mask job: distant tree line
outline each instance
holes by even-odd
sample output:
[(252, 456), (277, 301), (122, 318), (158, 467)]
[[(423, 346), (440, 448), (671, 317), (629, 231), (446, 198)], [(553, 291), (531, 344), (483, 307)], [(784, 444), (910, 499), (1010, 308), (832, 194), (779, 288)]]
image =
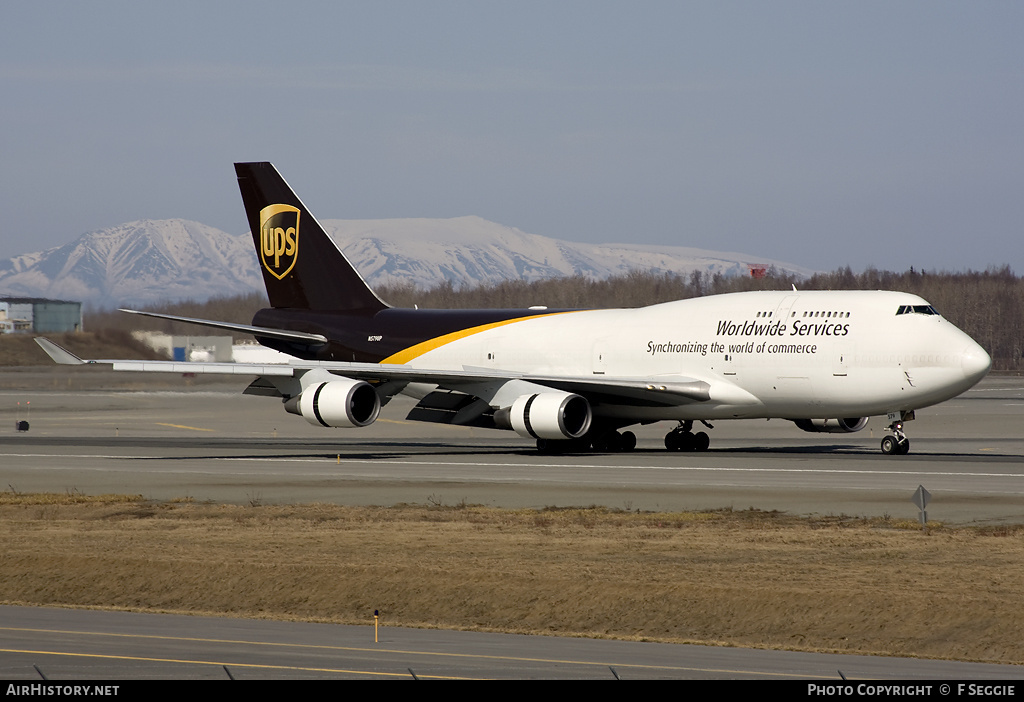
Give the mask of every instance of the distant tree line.
[[(381, 286), (376, 290), (380, 297), (394, 306), (448, 309), (465, 308), (515, 308), (543, 305), (554, 308), (582, 308), (635, 307), (708, 295), (755, 290), (788, 290), (795, 284), (799, 290), (898, 290), (920, 295), (937, 308), (940, 313), (979, 342), (992, 357), (995, 370), (1020, 371), (1024, 365), (1024, 280), (1006, 267), (960, 273), (914, 271), (898, 273), (871, 268), (856, 274), (848, 267), (802, 279), (770, 268), (762, 278), (714, 275), (696, 271), (688, 275), (637, 271), (599, 281), (579, 276), (530, 282), (515, 280), (461, 288), (448, 281), (426, 290), (410, 285)], [(167, 303), (146, 309), (176, 315), (249, 324), (255, 312), (269, 303), (261, 292), (247, 295), (196, 302)], [(95, 312), (86, 314), (85, 329), (95, 331), (101, 329), (149, 329), (174, 334), (201, 334), (200, 328), (115, 312)]]

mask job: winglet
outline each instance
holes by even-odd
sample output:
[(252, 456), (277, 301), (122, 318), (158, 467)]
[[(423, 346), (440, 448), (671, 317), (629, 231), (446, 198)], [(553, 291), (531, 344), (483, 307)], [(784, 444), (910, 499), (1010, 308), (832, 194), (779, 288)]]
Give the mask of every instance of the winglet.
[(50, 357), (56, 364), (69, 365), (78, 365), (87, 363), (84, 360), (53, 342), (43, 337), (36, 337), (35, 341)]

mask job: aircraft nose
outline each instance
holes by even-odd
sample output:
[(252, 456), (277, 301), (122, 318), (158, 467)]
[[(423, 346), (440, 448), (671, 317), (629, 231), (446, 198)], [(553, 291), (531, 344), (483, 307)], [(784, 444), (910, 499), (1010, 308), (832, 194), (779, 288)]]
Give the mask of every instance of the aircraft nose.
[(965, 377), (973, 382), (981, 380), (988, 372), (991, 366), (991, 359), (987, 352), (976, 343), (972, 343), (961, 353), (962, 363), (962, 369)]

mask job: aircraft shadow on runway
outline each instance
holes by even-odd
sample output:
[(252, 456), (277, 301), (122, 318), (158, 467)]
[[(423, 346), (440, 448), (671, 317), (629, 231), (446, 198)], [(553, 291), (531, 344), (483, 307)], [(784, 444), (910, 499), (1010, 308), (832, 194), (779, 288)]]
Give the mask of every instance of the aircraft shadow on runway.
[[(711, 448), (705, 451), (670, 454), (660, 447), (639, 447), (632, 451), (619, 453), (586, 451), (568, 451), (541, 454), (530, 445), (453, 443), (414, 440), (361, 442), (356, 445), (320, 441), (312, 442), (294, 439), (243, 440), (235, 438), (133, 437), (63, 437), (15, 435), (0, 437), (0, 446), (40, 446), (70, 449), (77, 447), (112, 449), (130, 448), (180, 450), (209, 449), (209, 454), (136, 456), (129, 457), (136, 460), (172, 461), (214, 459), (274, 459), (389, 460), (423, 456), (510, 456), (545, 459), (599, 457), (616, 455), (628, 462), (630, 456), (666, 456), (713, 458), (741, 455), (781, 457), (789, 456), (869, 457), (888, 464), (893, 459), (879, 453), (875, 444), (768, 444)], [(1024, 462), (1024, 453), (987, 453), (920, 450), (922, 441), (911, 455), (899, 458), (913, 461)], [(1020, 440), (1008, 439), (986, 439), (986, 443), (997, 444)], [(229, 453), (233, 449), (241, 449), (246, 453)], [(280, 452), (294, 446), (294, 451)]]

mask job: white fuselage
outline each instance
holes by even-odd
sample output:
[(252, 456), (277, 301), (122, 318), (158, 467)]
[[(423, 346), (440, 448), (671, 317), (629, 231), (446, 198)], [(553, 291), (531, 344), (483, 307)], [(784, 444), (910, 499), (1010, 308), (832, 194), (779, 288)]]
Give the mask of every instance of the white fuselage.
[(652, 408), (610, 403), (594, 407), (595, 415), (640, 420), (781, 417), (797, 419), (869, 416), (919, 408), (947, 400), (970, 388), (987, 373), (991, 359), (970, 337), (933, 311), (926, 301), (912, 294), (880, 291), (736, 292), (639, 308), (566, 312), (525, 319), (464, 336), (426, 352), (407, 362), (414, 367), (459, 370), (479, 368), (543, 375), (671, 382), (704, 381), (710, 386), (710, 400)]

